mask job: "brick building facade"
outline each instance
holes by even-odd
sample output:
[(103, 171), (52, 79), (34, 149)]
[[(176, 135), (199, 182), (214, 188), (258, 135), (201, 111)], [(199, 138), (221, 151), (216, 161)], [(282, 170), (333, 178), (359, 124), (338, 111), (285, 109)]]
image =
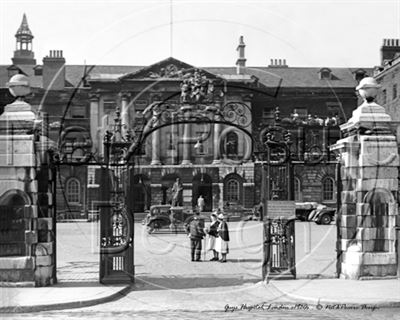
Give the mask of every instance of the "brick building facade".
[(374, 76), (378, 83), (382, 86), (377, 98), (377, 103), (385, 107), (387, 113), (391, 116), (393, 120), (398, 121), (400, 120), (400, 110), (399, 112), (400, 97), (400, 39), (384, 39), (381, 49), (381, 65), (375, 68)]

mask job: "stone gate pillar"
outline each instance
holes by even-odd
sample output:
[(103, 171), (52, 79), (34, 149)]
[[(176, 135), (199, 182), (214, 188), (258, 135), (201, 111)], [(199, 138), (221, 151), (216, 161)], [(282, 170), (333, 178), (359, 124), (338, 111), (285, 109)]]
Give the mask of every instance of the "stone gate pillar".
[(395, 248), (396, 234), (396, 227), (399, 223), (398, 213), (399, 157), (395, 130), (390, 117), (383, 107), (374, 102), (379, 86), (373, 78), (364, 78), (357, 88), (364, 101), (353, 113), (352, 118), (340, 127), (344, 137), (330, 148), (340, 152), (342, 191), (340, 195), (341, 199), (341, 209), (338, 214), (337, 225), (339, 229), (337, 248), (340, 252), (340, 277), (348, 279), (363, 279), (391, 276), (395, 276), (397, 272), (397, 256)]
[(29, 286), (45, 286), (56, 282), (56, 267), (55, 256), (56, 252), (53, 204), (51, 181), (53, 178), (47, 160), (48, 140), (40, 134), (40, 122), (37, 117), (36, 111), (27, 103), (23, 99), (30, 91), (28, 78), (22, 75), (15, 75), (10, 80), (9, 85), (11, 93), (16, 97), (16, 101), (6, 106), (0, 117), (0, 283), (24, 285)]

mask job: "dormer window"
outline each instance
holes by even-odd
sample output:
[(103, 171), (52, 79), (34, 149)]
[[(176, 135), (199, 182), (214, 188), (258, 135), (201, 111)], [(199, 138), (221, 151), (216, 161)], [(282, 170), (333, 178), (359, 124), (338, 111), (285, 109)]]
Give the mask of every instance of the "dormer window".
[(18, 74), (22, 74), (21, 70), (17, 67), (13, 65), (7, 68), (8, 74), (8, 78), (10, 78), (15, 75)]
[(42, 76), (43, 72), (43, 70), (42, 66), (39, 65), (33, 68), (34, 70), (34, 75), (37, 76)]
[(319, 72), (320, 79), (323, 80), (331, 80), (332, 78), (332, 73), (331, 69), (327, 68), (321, 68)]
[(358, 69), (352, 73), (354, 73), (354, 79), (359, 82), (360, 81), (365, 77), (366, 77), (366, 71), (362, 69)]

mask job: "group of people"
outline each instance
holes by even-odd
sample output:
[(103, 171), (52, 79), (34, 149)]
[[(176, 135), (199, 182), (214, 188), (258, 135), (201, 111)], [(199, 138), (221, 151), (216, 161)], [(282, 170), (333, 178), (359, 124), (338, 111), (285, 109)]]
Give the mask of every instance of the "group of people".
[[(228, 226), (224, 214), (218, 210), (211, 214), (211, 222), (209, 226), (205, 227), (202, 220), (200, 218), (200, 212), (196, 212), (194, 217), (188, 226), (186, 230), (190, 238), (191, 246), (191, 261), (201, 261), (202, 241), (208, 234), (207, 250), (213, 252), (213, 256), (209, 261), (219, 261), (223, 263), (227, 262), (226, 256), (229, 252), (229, 233)], [(219, 254), (221, 254), (221, 259), (219, 259)]]

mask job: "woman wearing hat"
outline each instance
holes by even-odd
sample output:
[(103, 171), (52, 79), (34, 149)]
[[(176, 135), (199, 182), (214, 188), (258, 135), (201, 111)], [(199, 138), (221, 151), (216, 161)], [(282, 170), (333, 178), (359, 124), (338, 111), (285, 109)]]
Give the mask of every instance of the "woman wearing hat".
[(216, 240), (218, 236), (218, 231), (219, 222), (217, 219), (217, 214), (218, 213), (214, 212), (211, 215), (211, 223), (207, 231), (207, 232), (209, 236), (207, 249), (210, 251), (213, 251), (213, 258), (210, 259), (210, 261), (218, 261), (219, 257), (218, 255), (218, 251), (216, 251)]
[(219, 225), (217, 231), (219, 236), (216, 240), (216, 250), (220, 253), (221, 253), (222, 258), (221, 258), (220, 262), (226, 262), (226, 256), (229, 251), (228, 243), (229, 241), (229, 232), (227, 223), (224, 219), (224, 215), (225, 214), (221, 213), (218, 215)]

